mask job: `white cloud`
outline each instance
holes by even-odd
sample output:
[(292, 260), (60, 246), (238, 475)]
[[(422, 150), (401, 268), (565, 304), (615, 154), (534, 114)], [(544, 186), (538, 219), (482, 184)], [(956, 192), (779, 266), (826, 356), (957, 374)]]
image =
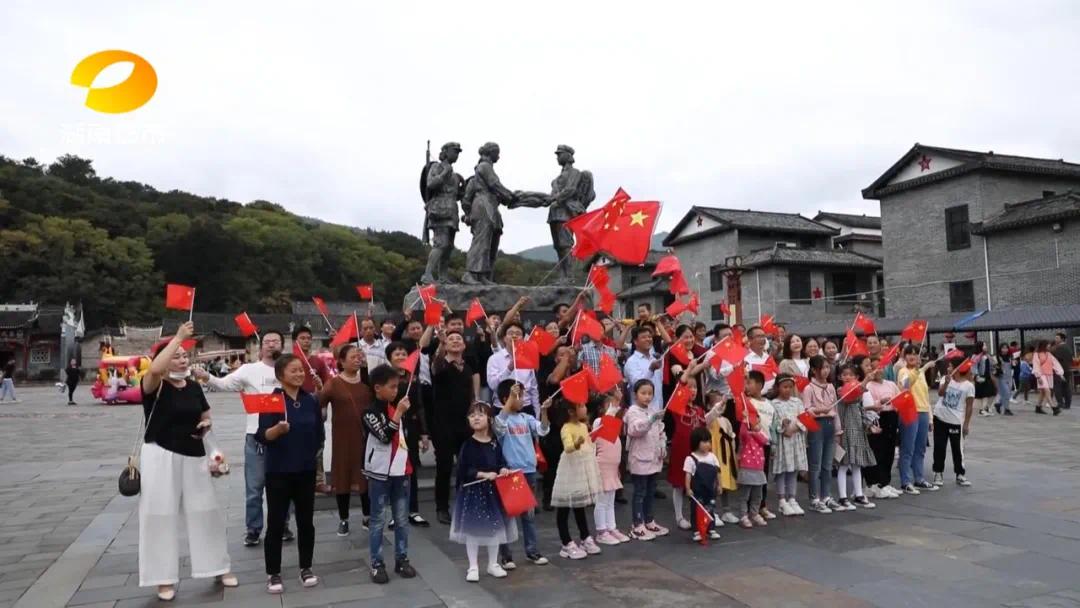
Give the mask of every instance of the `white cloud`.
[[(692, 203), (813, 213), (822, 208), (876, 213), (876, 203), (861, 200), (859, 192), (914, 142), (1080, 160), (1080, 134), (1074, 118), (1080, 91), (1069, 62), (1079, 49), (1075, 4), (1065, 1), (1018, 8), (1015, 3), (675, 3), (551, 1), (533, 5), (487, 2), (284, 5), (249, 2), (5, 4), (0, 22), (0, 83), (0, 154), (46, 161), (68, 151), (92, 158), (100, 174), (242, 201), (270, 199), (298, 213), (349, 224), (417, 233), (422, 217), (416, 186), (425, 141), (460, 140), (465, 150), (457, 169), (468, 176), (483, 141), (499, 141), (504, 154), (496, 170), (511, 189), (545, 190), (558, 171), (552, 151), (559, 142), (576, 146), (578, 167), (594, 171), (601, 202), (620, 184), (636, 197), (665, 201), (661, 230), (671, 227)], [(97, 115), (81, 105), (85, 92), (66, 83), (77, 60), (106, 47), (130, 50), (147, 58), (157, 69), (160, 87), (154, 99), (133, 114)], [(543, 210), (506, 211), (505, 249), (516, 250), (548, 241)]]

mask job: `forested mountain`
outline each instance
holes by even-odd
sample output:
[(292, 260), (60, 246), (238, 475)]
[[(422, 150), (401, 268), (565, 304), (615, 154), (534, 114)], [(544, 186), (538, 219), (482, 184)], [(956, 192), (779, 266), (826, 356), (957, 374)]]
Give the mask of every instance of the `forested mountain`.
[[(176, 191), (162, 192), (142, 183), (97, 177), (90, 160), (68, 155), (45, 167), (32, 158), (16, 161), (0, 155), (0, 302), (83, 303), (89, 328), (105, 324), (154, 322), (161, 318), (165, 282), (196, 286), (196, 310), (220, 312), (287, 312), (292, 301), (318, 295), (328, 300), (356, 298), (355, 283), (374, 283), (377, 295), (392, 311), (422, 273), (428, 250), (416, 237), (405, 233), (364, 230), (295, 216), (279, 205), (262, 200), (246, 204)], [(501, 283), (534, 284), (548, 269), (548, 265), (504, 254), (497, 262), (496, 275)], [(452, 260), (452, 273), (461, 276), (465, 255), (458, 250)]]

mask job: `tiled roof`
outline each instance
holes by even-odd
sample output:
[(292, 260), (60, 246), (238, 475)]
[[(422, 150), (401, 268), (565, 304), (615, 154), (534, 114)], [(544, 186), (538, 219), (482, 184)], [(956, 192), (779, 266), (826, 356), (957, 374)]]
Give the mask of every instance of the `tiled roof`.
[[(984, 152), (928, 146), (916, 143), (913, 147), (869, 186), (861, 191), (864, 199), (876, 199), (901, 191), (957, 176), (980, 169), (1075, 178), (1080, 180), (1080, 164), (1066, 162), (1062, 159), (1052, 159), (996, 154), (992, 151)], [(954, 167), (894, 184), (887, 183), (917, 156), (925, 153), (957, 159), (961, 164)]]
[(0, 328), (11, 329), (29, 326), (28, 325), (37, 318), (38, 313), (36, 309), (34, 310), (22, 310), (16, 311), (0, 310)]
[(873, 216), (827, 212), (819, 212), (813, 219), (818, 222), (831, 221), (850, 227), (856, 228), (881, 230), (881, 218), (878, 216)]
[(776, 265), (831, 266), (841, 266), (867, 268), (882, 268), (882, 260), (870, 256), (848, 251), (836, 249), (810, 249), (786, 247), (776, 245), (771, 248), (755, 251), (743, 258), (743, 265), (750, 267)]
[(975, 234), (984, 234), (1002, 231), (1020, 227), (1046, 223), (1074, 217), (1080, 217), (1080, 194), (1071, 191), (1063, 194), (1052, 195), (1047, 197), (1019, 203), (1007, 204), (1001, 213), (981, 223), (972, 225), (971, 231)]
[[(770, 232), (791, 233), (830, 236), (839, 234), (839, 230), (797, 214), (788, 213), (693, 206), (663, 241), (663, 246), (669, 246), (686, 238), (701, 238), (717, 232), (735, 229)], [(680, 234), (685, 226), (699, 213), (719, 223), (719, 227), (684, 237)]]
[(989, 311), (970, 321), (956, 327), (965, 331), (979, 331), (1025, 329), (1051, 329), (1075, 327), (1080, 327), (1080, 304), (1069, 304), (1065, 305), (1051, 305), (1002, 308)]

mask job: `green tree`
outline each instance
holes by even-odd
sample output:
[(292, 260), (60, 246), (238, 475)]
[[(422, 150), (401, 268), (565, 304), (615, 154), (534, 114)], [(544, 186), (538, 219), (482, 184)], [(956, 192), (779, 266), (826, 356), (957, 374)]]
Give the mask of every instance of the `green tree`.
[(67, 154), (60, 157), (53, 163), (49, 165), (48, 170), (49, 175), (55, 176), (75, 184), (86, 184), (96, 179), (96, 171), (93, 169), (91, 160), (82, 158), (71, 154)]

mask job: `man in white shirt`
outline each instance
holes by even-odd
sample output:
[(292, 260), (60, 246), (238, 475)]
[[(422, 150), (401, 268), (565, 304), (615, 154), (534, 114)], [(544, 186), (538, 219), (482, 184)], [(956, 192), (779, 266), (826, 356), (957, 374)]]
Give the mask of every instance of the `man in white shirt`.
[[(652, 356), (653, 342), (653, 332), (648, 326), (639, 326), (632, 329), (631, 336), (634, 351), (627, 360), (624, 366), (624, 375), (626, 379), (628, 391), (632, 392), (635, 384), (640, 380), (651, 380), (654, 389), (652, 401), (648, 409), (652, 413), (661, 411), (664, 406), (662, 392), (662, 360)], [(635, 398), (632, 393), (630, 398), (632, 403)]]
[[(275, 361), (282, 351), (284, 337), (276, 331), (268, 331), (261, 336), (260, 361), (244, 364), (223, 378), (213, 377), (200, 368), (195, 368), (196, 380), (208, 384), (213, 390), (249, 393), (269, 393), (280, 386), (274, 372)], [(255, 440), (259, 419), (259, 414), (248, 414), (246, 422), (245, 453), (246, 526), (245, 547), (258, 545), (263, 525), (263, 495), (265, 487), (265, 448)], [(282, 540), (292, 540), (293, 534), (286, 524)]]
[[(753, 365), (766, 365), (771, 356), (766, 348), (766, 335), (763, 329), (756, 325), (749, 328), (747, 332), (748, 344), (750, 351), (744, 358), (748, 371), (751, 370)], [(768, 392), (774, 383), (775, 377), (766, 381), (762, 390), (763, 394)]]
[(360, 338), (359, 345), (365, 356), (366, 366), (369, 371), (380, 365), (388, 363), (385, 354), (385, 348), (390, 343), (381, 336), (376, 336), (376, 332), (374, 320), (370, 318), (366, 318), (360, 321)]
[(522, 411), (539, 418), (540, 405), (538, 387), (535, 370), (515, 369), (513, 365), (512, 348), (513, 342), (522, 340), (524, 336), (523, 326), (516, 320), (504, 322), (501, 328), (503, 347), (491, 355), (487, 362), (486, 375), (487, 384), (492, 393), (493, 407), (497, 411), (501, 410), (502, 405), (497, 396), (497, 387), (504, 380), (512, 377), (524, 386)]

